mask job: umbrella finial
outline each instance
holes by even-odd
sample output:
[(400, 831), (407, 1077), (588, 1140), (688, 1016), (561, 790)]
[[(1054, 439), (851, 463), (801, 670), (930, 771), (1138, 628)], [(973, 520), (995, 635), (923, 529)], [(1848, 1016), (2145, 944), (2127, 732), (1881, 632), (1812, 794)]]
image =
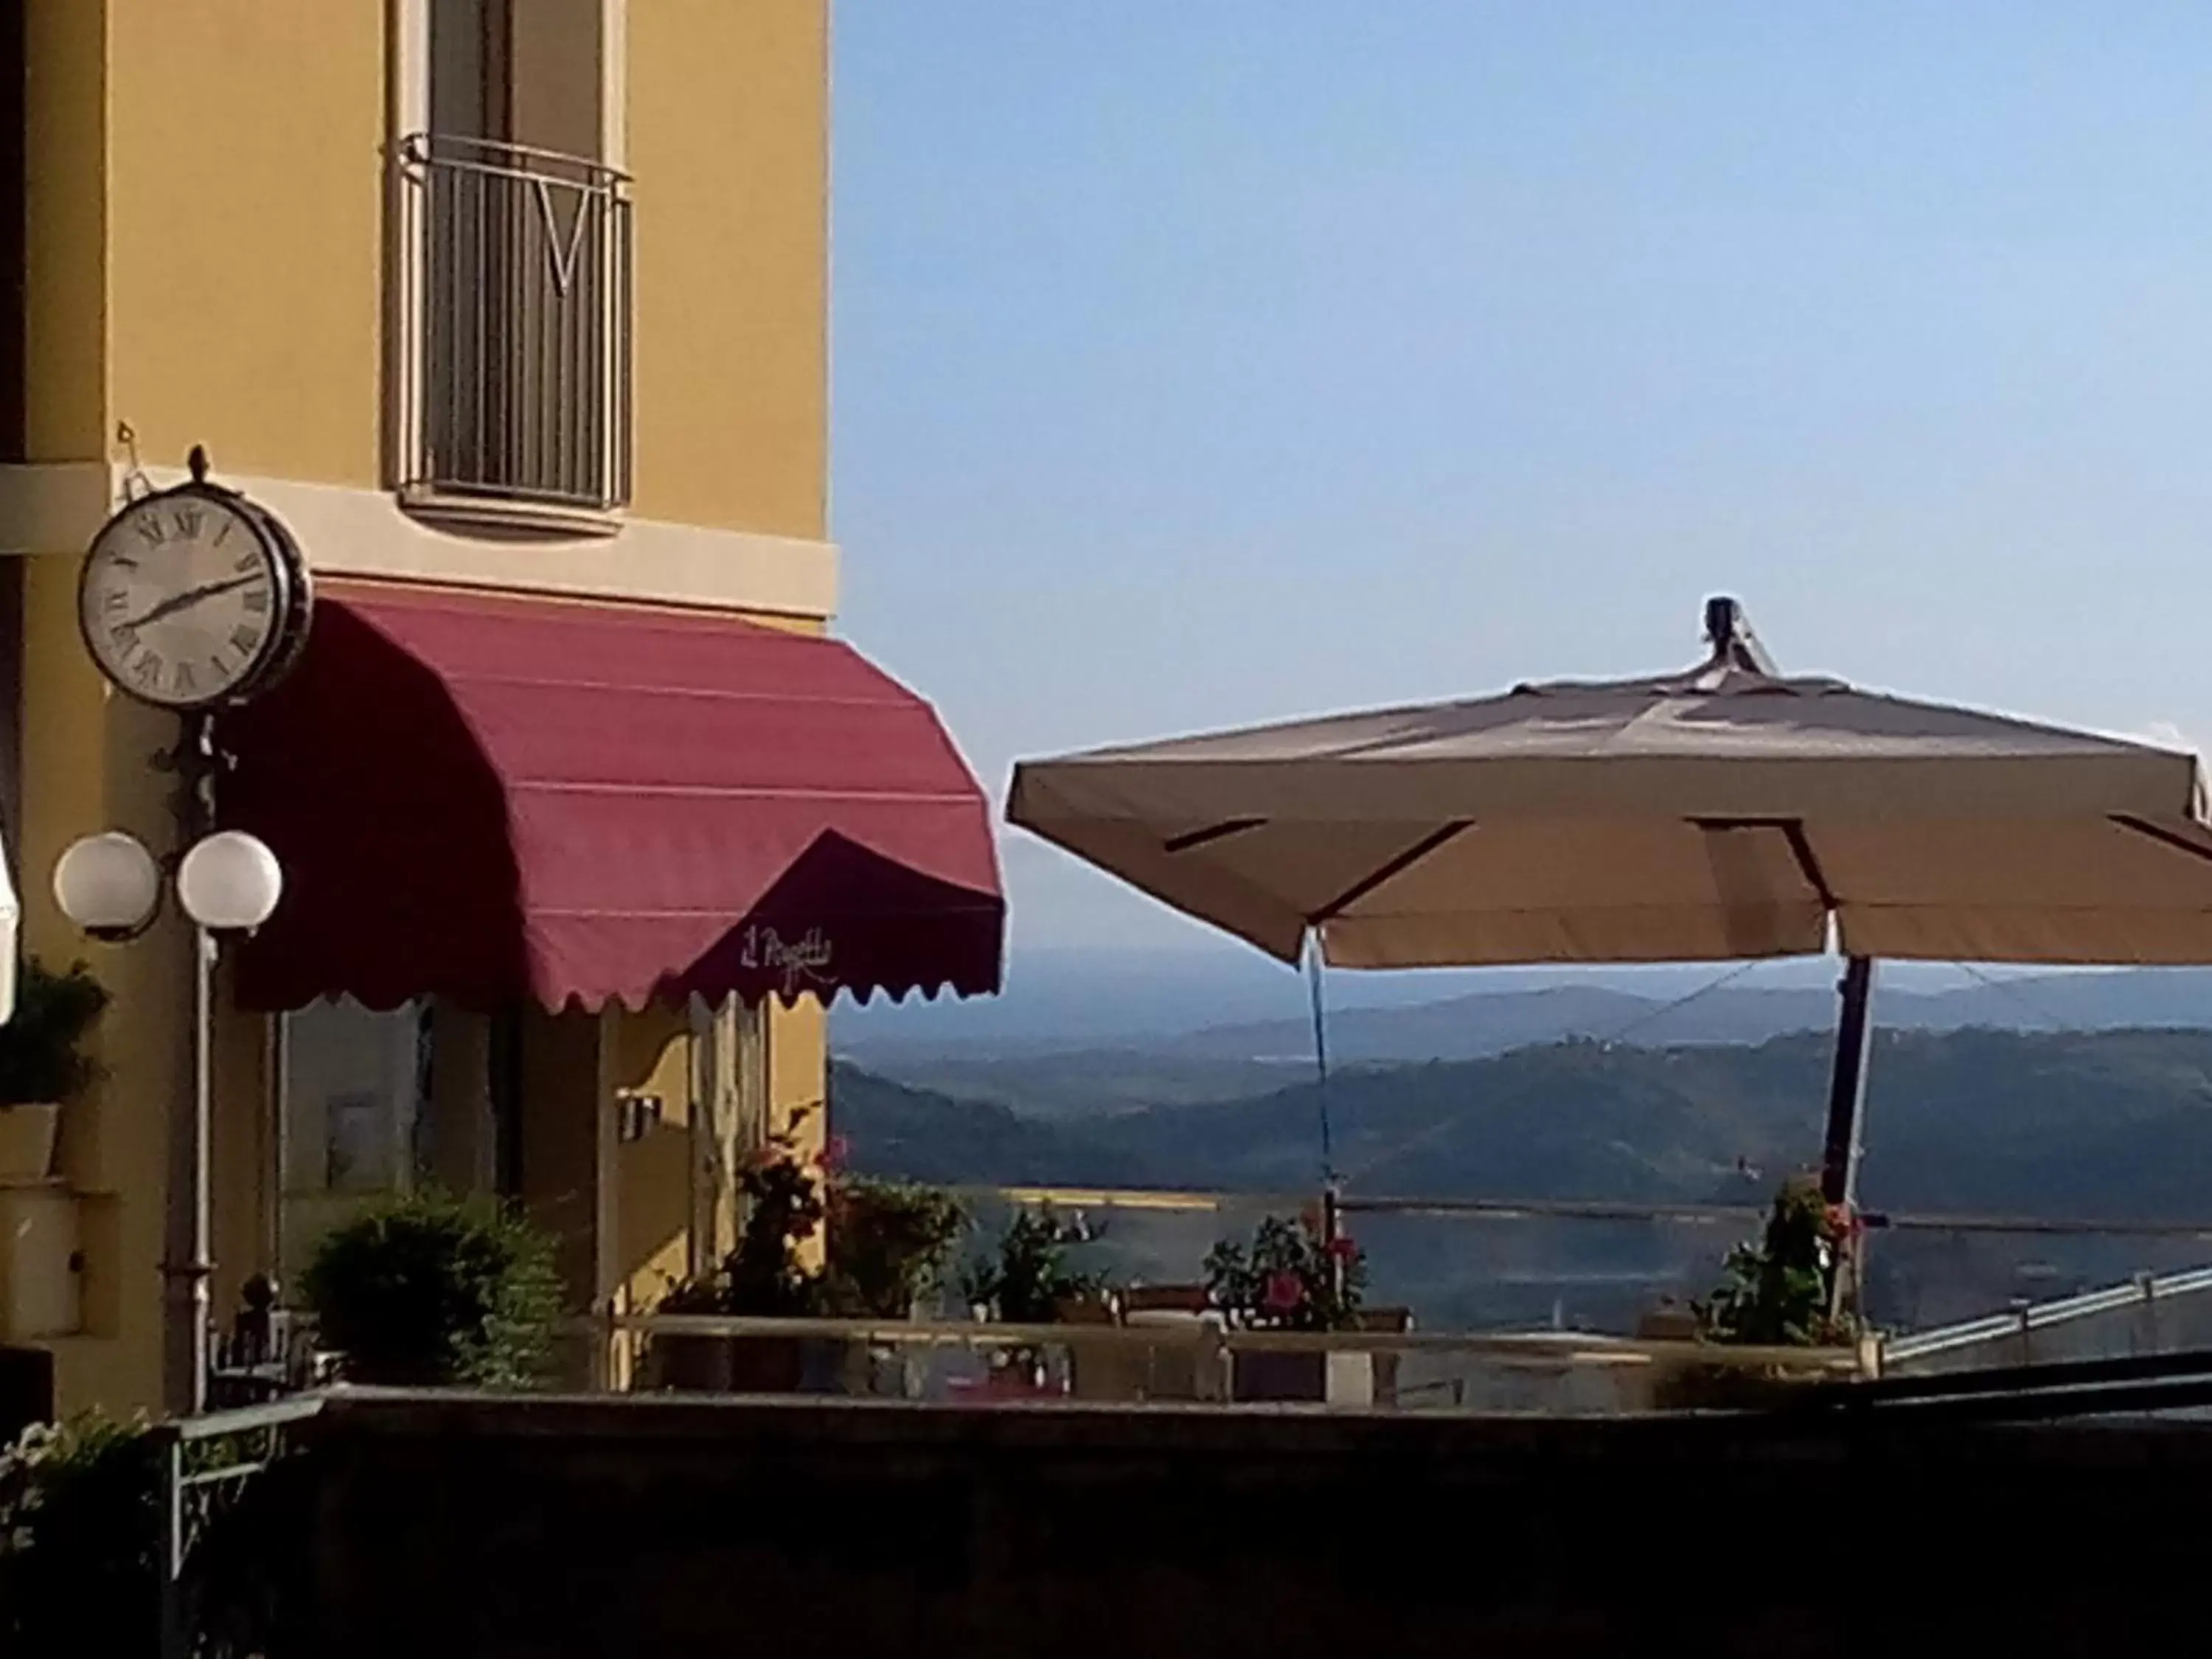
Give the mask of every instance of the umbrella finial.
[(1730, 596), (1710, 597), (1705, 606), (1705, 633), (1711, 649), (1711, 661), (1715, 666), (1726, 666), (1771, 678), (1778, 677), (1778, 670), (1752, 629), (1741, 602)]

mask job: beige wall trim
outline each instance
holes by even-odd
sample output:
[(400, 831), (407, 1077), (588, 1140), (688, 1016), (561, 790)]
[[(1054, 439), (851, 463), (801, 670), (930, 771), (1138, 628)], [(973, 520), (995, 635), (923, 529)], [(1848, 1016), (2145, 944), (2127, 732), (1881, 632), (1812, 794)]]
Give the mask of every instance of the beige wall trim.
[[(650, 520), (626, 520), (614, 534), (558, 538), (456, 534), (411, 517), (386, 492), (280, 479), (222, 477), (273, 512), (291, 527), (315, 574), (427, 582), (572, 597), (608, 599), (827, 620), (836, 611), (839, 555), (834, 544)], [(122, 495), (123, 470), (101, 463), (0, 465), (0, 552), (76, 552), (86, 546)], [(183, 472), (161, 467), (147, 472), (156, 488), (183, 482)]]
[(117, 471), (104, 462), (14, 465), (0, 466), (0, 552), (20, 553), (82, 550), (119, 498), (120, 482)]
[(602, 122), (600, 161), (617, 170), (626, 171), (628, 163), (628, 39), (629, 0), (604, 0), (601, 10), (601, 113)]

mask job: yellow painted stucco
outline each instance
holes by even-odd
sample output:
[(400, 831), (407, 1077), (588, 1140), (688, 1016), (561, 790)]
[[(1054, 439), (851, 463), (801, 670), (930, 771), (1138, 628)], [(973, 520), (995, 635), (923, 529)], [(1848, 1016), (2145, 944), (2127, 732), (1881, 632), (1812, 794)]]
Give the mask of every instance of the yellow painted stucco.
[(656, 1008), (625, 1015), (619, 1023), (616, 1069), (618, 1087), (655, 1098), (661, 1103), (662, 1116), (639, 1138), (623, 1144), (617, 1152), (620, 1188), (617, 1199), (620, 1238), (617, 1269), (626, 1308), (648, 1307), (689, 1272), (691, 1195), (691, 1141), (694, 1045), (687, 1017), (679, 1010)]
[(107, 21), (106, 0), (24, 0), (26, 243), (25, 295), (27, 459), (58, 461), (94, 459), (105, 454), (108, 422), (105, 266), (106, 258)]
[(629, 0), (628, 160), (635, 179), (638, 402), (635, 510), (643, 516), (816, 538), (827, 533), (828, 6), (823, 0)]
[[(789, 1136), (804, 1158), (818, 1158), (827, 1146), (827, 1019), (819, 1002), (806, 997), (790, 1008), (773, 1006), (769, 1021), (768, 1094), (770, 1133)], [(810, 1269), (822, 1265), (825, 1240), (818, 1234), (799, 1251), (801, 1260)]]
[[(362, 492), (361, 526), (388, 508), (392, 234), (386, 210), (404, 0), (27, 0), (27, 463), (124, 462), (117, 423), (128, 422), (147, 467), (174, 467), (202, 443), (222, 475)], [(828, 0), (608, 0), (623, 9), (623, 164), (635, 179), (635, 520), (656, 521), (660, 547), (687, 527), (819, 543), (827, 532)], [(46, 873), (76, 836), (118, 826), (167, 849), (169, 778), (150, 765), (176, 723), (109, 693), (82, 650), (74, 615), (79, 540), (10, 549), (25, 558), (23, 822), (9, 827), (23, 873), (27, 948), (58, 963), (88, 958), (115, 996), (99, 1043), (107, 1078), (64, 1119), (62, 1170), (82, 1203), (84, 1332), (52, 1341), (62, 1405), (131, 1409), (158, 1402), (168, 1123), (187, 1106), (188, 944), (173, 921), (124, 947), (87, 944), (55, 912)], [(580, 1303), (605, 1286), (595, 1217), (616, 1218), (612, 1264), (623, 1299), (641, 1300), (687, 1264), (692, 1039), (675, 1013), (529, 1015), (524, 1052), (526, 1206), (563, 1235), (563, 1269)], [(231, 1012), (219, 1032), (215, 1139), (217, 1314), (228, 1316), (245, 1275), (270, 1266), (276, 1223), (264, 1020)], [(807, 1004), (766, 1021), (769, 1097), (775, 1123), (824, 1096), (824, 1018)], [(599, 1190), (610, 1077), (660, 1091), (668, 1106), (660, 1131), (617, 1152), (611, 1207)], [(626, 544), (568, 538), (562, 591), (623, 593)], [(477, 586), (497, 547), (500, 584), (529, 588), (528, 545), (436, 526)], [(669, 560), (656, 599), (743, 611), (726, 580), (682, 591), (698, 557)], [(282, 1255), (295, 1276), (305, 1243), (358, 1200), (294, 1206)], [(441, 1016), (441, 1052), (483, 1057), (482, 1024)], [(777, 605), (761, 621), (813, 632), (828, 625), (828, 601), (802, 615)], [(469, 1087), (460, 1062), (438, 1075), (439, 1091)]]
[[(160, 1283), (153, 1269), (161, 1257), (167, 1122), (185, 1102), (187, 1027), (188, 943), (171, 920), (128, 947), (87, 942), (59, 915), (44, 883), (26, 881), (24, 949), (59, 967), (81, 957), (90, 963), (114, 999), (95, 1049), (106, 1073), (91, 1097), (64, 1115), (58, 1159), (71, 1188), (84, 1197), (84, 1334), (57, 1342), (57, 1386), (64, 1400), (95, 1399), (120, 1409), (149, 1406), (158, 1401), (161, 1345)], [(169, 740), (163, 719), (109, 693), (93, 672), (76, 634), (73, 562), (49, 557), (30, 561), (25, 592), (25, 782), (20, 858), (25, 871), (48, 871), (65, 844), (91, 827), (125, 827), (157, 848), (169, 844), (167, 782), (146, 760)]]
[(106, 0), (111, 10), (107, 209), (112, 413), (137, 429), (143, 459), (174, 465), (201, 442), (224, 471), (374, 487), (380, 477), (386, 72), (385, 0)]

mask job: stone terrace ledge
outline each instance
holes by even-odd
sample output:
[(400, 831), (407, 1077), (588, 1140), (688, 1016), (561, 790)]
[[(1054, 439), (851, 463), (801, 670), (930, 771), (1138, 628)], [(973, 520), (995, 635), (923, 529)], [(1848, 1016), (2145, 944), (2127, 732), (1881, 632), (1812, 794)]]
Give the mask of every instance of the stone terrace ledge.
[(1899, 1410), (1584, 1419), (1388, 1416), (1291, 1407), (933, 1407), (897, 1401), (438, 1395), (342, 1389), (252, 1500), (286, 1541), (278, 1578), (308, 1651), (325, 1659), (357, 1656), (691, 1655), (705, 1652), (1222, 1655), (1608, 1653), (1679, 1636), (1686, 1652), (1816, 1656), (1948, 1639), (1966, 1651), (2114, 1652), (2195, 1625), (2195, 1572), (2212, 1548), (2212, 1429), (2174, 1419), (1995, 1425)]

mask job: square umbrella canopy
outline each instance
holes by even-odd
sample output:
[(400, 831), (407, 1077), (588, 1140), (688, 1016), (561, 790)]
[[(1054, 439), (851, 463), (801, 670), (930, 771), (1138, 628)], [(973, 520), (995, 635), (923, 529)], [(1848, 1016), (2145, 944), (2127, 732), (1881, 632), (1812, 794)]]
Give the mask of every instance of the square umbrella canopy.
[(1329, 963), (1352, 968), (1735, 959), (1819, 953), (1834, 939), (1845, 956), (2054, 963), (2212, 963), (2212, 833), (2196, 757), (2112, 738), (1758, 670), (1726, 648), (1691, 673), (1607, 682), (1524, 684), (1498, 696), (1229, 731), (1027, 763), (1016, 769), (1008, 818), (1162, 900), (1291, 962), (1311, 932)]

